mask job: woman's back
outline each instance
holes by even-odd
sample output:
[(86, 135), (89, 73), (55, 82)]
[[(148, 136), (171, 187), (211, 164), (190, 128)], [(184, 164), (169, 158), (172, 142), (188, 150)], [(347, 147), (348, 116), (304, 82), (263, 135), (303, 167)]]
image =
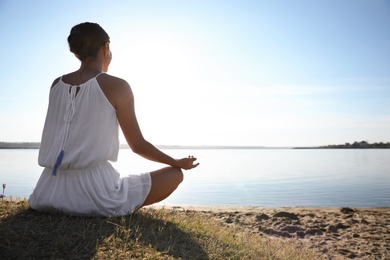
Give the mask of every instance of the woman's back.
[(98, 75), (81, 84), (77, 85), (68, 84), (65, 79), (61, 78), (51, 89), (47, 118), (44, 129), (39, 157), (39, 165), (53, 169), (59, 155), (63, 150), (63, 157), (58, 169), (82, 169), (91, 167), (103, 161), (116, 161), (119, 149), (118, 126), (115, 109), (105, 95), (98, 82)]

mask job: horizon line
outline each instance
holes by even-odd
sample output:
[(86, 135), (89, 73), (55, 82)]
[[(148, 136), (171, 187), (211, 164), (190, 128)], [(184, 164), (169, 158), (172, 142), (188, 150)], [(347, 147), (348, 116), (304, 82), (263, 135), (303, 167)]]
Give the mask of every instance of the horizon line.
[[(285, 149), (289, 148), (293, 148), (296, 146), (272, 146), (250, 145), (172, 145), (160, 144), (158, 145), (154, 145), (158, 148), (163, 149), (260, 149), (285, 148)], [(40, 142), (24, 142), (26, 141), (18, 142), (8, 142), (0, 141), (0, 148), (22, 148), (39, 149), (40, 145)], [(129, 145), (126, 143), (120, 143), (120, 149), (130, 149)], [(312, 147), (317, 147), (316, 145)]]
[[(160, 144), (155, 146), (160, 149), (307, 149), (330, 148), (341, 148), (346, 145), (350, 145), (345, 148), (352, 148), (350, 146), (354, 147), (349, 143), (345, 143), (341, 145), (333, 145), (335, 144), (327, 145), (305, 146), (275, 146), (253, 145), (164, 145)], [(0, 141), (0, 149), (40, 149), (40, 142), (8, 142)], [(127, 143), (120, 143), (119, 146), (120, 149), (131, 149)], [(382, 143), (389, 145), (389, 142), (386, 143), (382, 142), (377, 143), (372, 143), (373, 145)], [(370, 144), (364, 141), (366, 145)], [(359, 143), (358, 141), (354, 143)]]

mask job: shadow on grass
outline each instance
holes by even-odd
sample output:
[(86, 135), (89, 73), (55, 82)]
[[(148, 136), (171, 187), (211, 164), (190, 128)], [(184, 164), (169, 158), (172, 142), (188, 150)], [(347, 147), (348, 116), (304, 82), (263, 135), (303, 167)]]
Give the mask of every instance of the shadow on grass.
[(208, 259), (207, 254), (195, 239), (193, 234), (185, 232), (172, 222), (162, 220), (150, 213), (142, 211), (125, 217), (105, 218), (96, 218), (74, 217), (58, 214), (39, 213), (27, 207), (15, 213), (7, 216), (0, 216), (0, 245), (1, 259), (28, 259), (32, 258), (39, 259), (47, 258), (62, 259), (90, 259), (95, 257), (100, 258), (144, 257), (148, 255), (153, 258), (159, 255), (163, 255), (185, 259)]

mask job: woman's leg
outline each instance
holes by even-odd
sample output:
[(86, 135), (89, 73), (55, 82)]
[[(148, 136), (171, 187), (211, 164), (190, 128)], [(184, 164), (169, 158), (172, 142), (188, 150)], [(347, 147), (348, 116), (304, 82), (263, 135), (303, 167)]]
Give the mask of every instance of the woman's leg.
[(150, 173), (151, 179), (151, 189), (143, 205), (144, 206), (153, 204), (161, 201), (168, 197), (178, 186), (183, 180), (183, 174), (181, 168), (171, 167), (167, 167)]

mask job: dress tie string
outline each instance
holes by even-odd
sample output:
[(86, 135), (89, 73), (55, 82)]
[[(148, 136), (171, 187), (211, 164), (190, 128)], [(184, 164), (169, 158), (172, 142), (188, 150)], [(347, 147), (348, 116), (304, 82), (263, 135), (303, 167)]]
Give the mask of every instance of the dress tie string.
[(70, 88), (69, 95), (67, 100), (66, 109), (64, 117), (64, 121), (66, 122), (65, 127), (65, 131), (62, 138), (61, 145), (61, 150), (57, 158), (53, 168), (52, 175), (56, 177), (57, 170), (60, 165), (61, 165), (64, 154), (64, 150), (66, 142), (68, 137), (69, 131), (69, 126), (74, 116), (75, 112), (75, 100), (77, 92), (77, 86), (71, 86)]
[(75, 113), (75, 99), (77, 91), (77, 86), (71, 86), (70, 89), (69, 97), (67, 101), (66, 110), (64, 117), (64, 119), (66, 122), (70, 122), (72, 120)]

